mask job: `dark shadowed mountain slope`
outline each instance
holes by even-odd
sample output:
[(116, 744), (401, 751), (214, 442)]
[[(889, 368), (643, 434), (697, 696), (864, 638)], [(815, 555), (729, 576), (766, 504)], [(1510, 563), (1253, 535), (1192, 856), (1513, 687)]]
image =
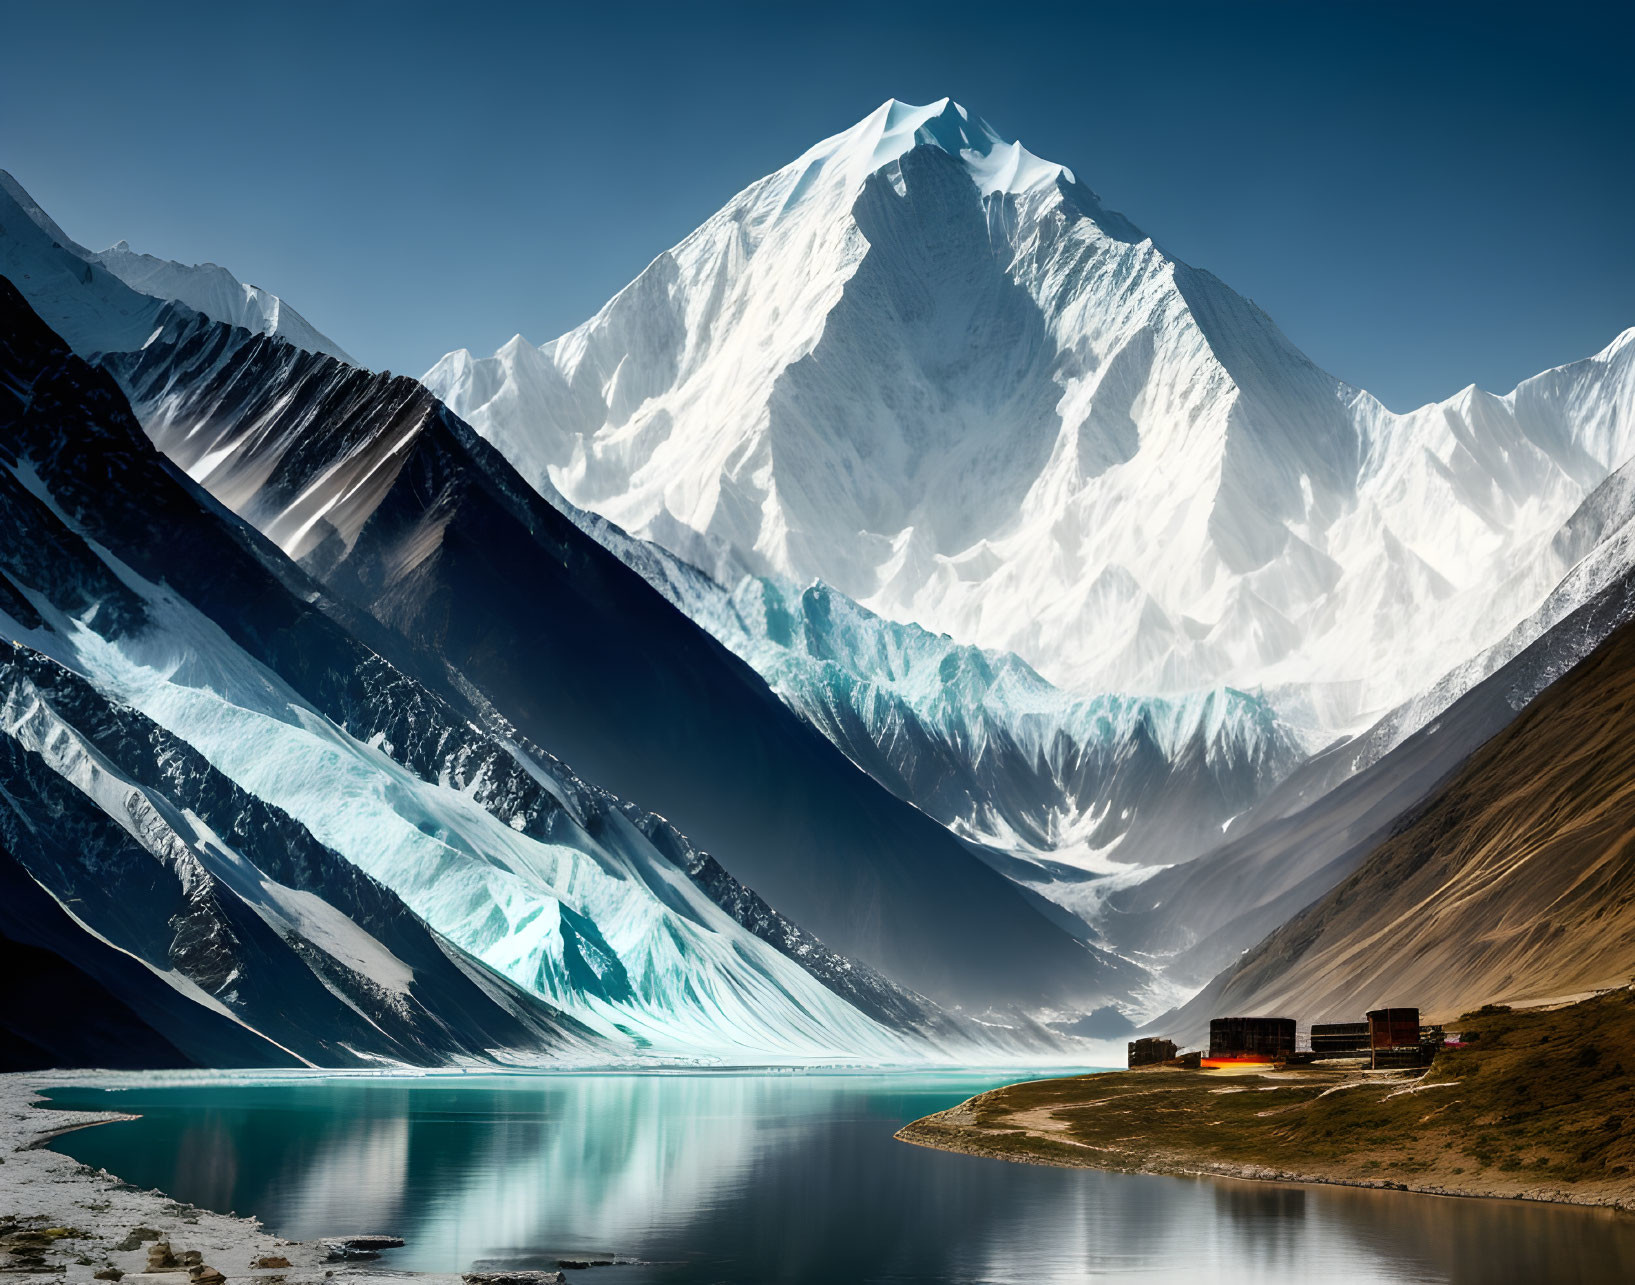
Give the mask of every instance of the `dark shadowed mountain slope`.
[(968, 1006), (1087, 1007), (1127, 995), (1145, 980), (1141, 970), (1083, 946), (944, 828), (884, 790), (772, 695), (756, 675), (521, 480), (496, 452), (412, 381), (374, 375), (261, 338), (231, 344), (218, 331), (174, 315), (159, 338), (137, 352), (104, 356), (157, 443), (242, 515), (273, 536), (337, 594), (446, 662), (528, 738), (571, 760), (586, 776), (668, 817), (774, 905), (837, 949), (942, 1002)]
[(0, 1024), (0, 1070), (40, 1069), (55, 1066), (130, 1069), (202, 1066), (298, 1066), (293, 1055), (245, 1027), (187, 997), (131, 955), (91, 935), (62, 909), (8, 852), (0, 851), (0, 975), (6, 978)]
[(1537, 697), (1513, 723), (1478, 751), (1334, 890), (1285, 924), (1164, 1024), (1194, 1038), (1214, 1013), (1287, 1011), (1309, 1020), (1349, 1018), (1381, 1005), (1416, 1005), (1432, 1017), (1447, 1018), (1485, 1003), (1533, 1003), (1626, 984), (1635, 970), (1635, 625), (1624, 625), (1568, 674)]
[[(213, 1002), (315, 1061), (439, 1060), (502, 1053), (601, 1059), (656, 1051), (718, 1057), (913, 1058), (1005, 1042), (947, 1016), (783, 918), (664, 822), (586, 783), (508, 724), (470, 682), (368, 615), (343, 604), (154, 450), (111, 377), (75, 358), (10, 289), (0, 289), (0, 504), (0, 616), (17, 645), (6, 722), (19, 833), (13, 854), (87, 932), (108, 937), (208, 1007)], [(114, 852), (124, 876), (96, 883), (75, 854)], [(94, 845), (63, 831), (71, 811)]]

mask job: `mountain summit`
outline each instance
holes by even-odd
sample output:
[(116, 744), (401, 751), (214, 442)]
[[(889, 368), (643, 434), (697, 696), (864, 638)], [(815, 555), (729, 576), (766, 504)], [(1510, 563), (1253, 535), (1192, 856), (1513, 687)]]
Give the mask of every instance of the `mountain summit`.
[(1503, 398), (1473, 390), (1402, 416), (1312, 364), (1259, 309), (1209, 274), (1174, 259), (1064, 169), (1007, 140), (955, 102), (918, 107), (892, 101), (743, 191), (578, 328), (538, 349), (517, 337), (489, 359), (451, 352), (424, 381), (535, 481), (731, 581), (747, 572), (823, 581), (881, 614), (1022, 656), (1053, 682), (1076, 691), (1174, 692), (1223, 684), (1266, 691), (1282, 712), (1321, 736), (1362, 727), (1505, 635), (1569, 570), (1550, 549), (1555, 530), (1635, 444), (1635, 381), (1627, 336), (1590, 360), (1543, 374)]
[(890, 99), (853, 129), (840, 136), (839, 147), (831, 140), (813, 149), (801, 160), (816, 166), (835, 164), (856, 181), (919, 146), (933, 146), (964, 162), (984, 195), (996, 192), (1017, 193), (1056, 184), (1074, 185), (1072, 171), (1033, 155), (1018, 141), (1006, 141), (985, 121), (971, 116), (963, 106), (946, 97), (935, 103), (921, 107)]

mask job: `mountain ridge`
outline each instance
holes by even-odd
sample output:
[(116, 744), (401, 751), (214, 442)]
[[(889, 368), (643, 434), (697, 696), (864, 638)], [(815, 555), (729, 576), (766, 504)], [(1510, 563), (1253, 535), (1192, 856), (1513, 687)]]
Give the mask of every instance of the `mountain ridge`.
[(140, 294), (162, 301), (177, 300), (214, 319), (258, 333), (277, 335), (298, 346), (351, 362), (349, 355), (278, 296), (235, 277), (228, 269), (212, 262), (188, 265), (135, 251), (123, 238), (103, 251), (94, 252), (70, 238), (10, 173), (0, 168), (0, 193), (10, 197), (30, 220), (61, 249), (78, 258), (101, 267)]
[[(978, 1033), (795, 929), (662, 822), (585, 783), (449, 683), (415, 679), (344, 629), (352, 613), (155, 452), (109, 376), (72, 357), (7, 286), (0, 289), (8, 329), (6, 431), (0, 498), (8, 509), (0, 599), (15, 638), (71, 667), (99, 692), (98, 720), (140, 777), (153, 754), (166, 764), (163, 789), (142, 812), (164, 816), (162, 850), (213, 880), (247, 871), (262, 892), (221, 901), (230, 919), (199, 940), (261, 941), (289, 898), (266, 882), (271, 850), (257, 854), (247, 837), (224, 841), (250, 809), (271, 802), (310, 844), (390, 889), (412, 915), (450, 941), (489, 994), (537, 1011), (551, 998), (572, 1009), (569, 1038), (525, 1040), (528, 1055), (599, 1061), (632, 1057), (655, 1045), (670, 1056), (717, 1057), (730, 1048), (779, 1057), (922, 1057), (936, 1047), (995, 1048)], [(40, 758), (64, 737), (19, 739), (9, 738), (44, 789), (89, 759)], [(29, 873), (67, 896), (62, 880), (81, 880), (72, 845), (34, 846)], [(331, 1061), (337, 1028), (312, 1004), (315, 1029), (304, 1035), (307, 1060)], [(90, 794), (88, 823), (123, 844), (108, 824), (109, 795)], [(175, 950), (162, 921), (139, 927), (146, 950)], [(291, 985), (311, 985), (317, 957), (283, 963)], [(231, 988), (232, 974), (205, 966), (215, 948), (199, 958), (210, 988)], [(100, 893), (139, 903), (133, 887), (117, 880)], [(35, 536), (56, 530), (58, 547), (42, 559)], [(19, 814), (25, 827), (51, 824), (30, 804)], [(406, 649), (371, 621), (386, 654)], [(17, 729), (31, 727), (38, 701), (28, 697)], [(241, 334), (245, 345), (291, 346)], [(209, 765), (179, 773), (189, 754)], [(209, 558), (176, 556), (208, 545)]]
[[(492, 359), (450, 353), (425, 379), (459, 414), (406, 381), (345, 369), (277, 333), (279, 302), (260, 338), (118, 292), (106, 261), (70, 243), (28, 249), (80, 339), (125, 388), (155, 443), (349, 607), (356, 637), (426, 639), (419, 672), (531, 745), (542, 742), (721, 849), (723, 864), (664, 826), (630, 823), (755, 938), (799, 956), (809, 922), (842, 947), (824, 984), (849, 1003), (913, 1025), (901, 998), (835, 988), (854, 956), (943, 999), (975, 994), (969, 959), (957, 985), (890, 933), (941, 915), (969, 924), (965, 892), (994, 887), (977, 863), (1073, 909), (1082, 926), (1025, 894), (1020, 903), (1073, 939), (1102, 974), (1089, 989), (1035, 988), (1051, 1005), (1164, 992), (1144, 967), (1201, 969), (1344, 877), (1365, 827), (1385, 825), (1418, 787), (1399, 772), (1502, 727), (1514, 711), (1504, 666), (1546, 684), (1610, 629), (1616, 610), (1582, 611), (1619, 593), (1635, 531), (1626, 461), (1635, 431), (1635, 328), (1590, 358), (1543, 371), (1500, 398), (1474, 388), (1400, 416), (1313, 365), (1253, 302), (1168, 254), (1065, 169), (1007, 140), (950, 99), (919, 108), (893, 101), (745, 190), (575, 330), (537, 349), (516, 337)], [(674, 729), (713, 728), (710, 698), (689, 705), (642, 679), (639, 700), (616, 683), (648, 663), (594, 601), (614, 601), (712, 674), (728, 673), (705, 635), (680, 634), (627, 567), (763, 679), (817, 738), (941, 825), (994, 848), (926, 841), (944, 866), (921, 861), (912, 821), (883, 847), (831, 817), (821, 823), (856, 863), (842, 897), (829, 864), (770, 856), (789, 817), (757, 812), (755, 843), (733, 826)], [(575, 977), (618, 991), (617, 954), (562, 907)], [(1174, 917), (1227, 878), (1285, 856), (1259, 901), (1230, 890), (1194, 925)], [(873, 817), (902, 817), (876, 796), (835, 788)], [(26, 202), (21, 211), (50, 243), (62, 230)], [(704, 758), (736, 764), (709, 731)], [(990, 968), (982, 1002), (1008, 1001)], [(938, 885), (939, 870), (959, 870), (960, 895)], [(818, 748), (830, 784), (849, 777)], [(790, 806), (788, 782), (761, 791)], [(1314, 856), (1288, 846), (1316, 832)], [(788, 815), (821, 813), (807, 796)]]

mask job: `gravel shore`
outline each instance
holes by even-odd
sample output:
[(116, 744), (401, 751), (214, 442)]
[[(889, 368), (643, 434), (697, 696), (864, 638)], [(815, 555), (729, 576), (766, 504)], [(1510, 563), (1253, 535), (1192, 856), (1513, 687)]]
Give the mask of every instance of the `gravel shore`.
[[(17, 1282), (99, 1283), (122, 1272), (125, 1285), (214, 1285), (212, 1270), (228, 1281), (264, 1281), (271, 1285), (341, 1285), (366, 1279), (378, 1285), (384, 1276), (408, 1277), (407, 1273), (361, 1272), (357, 1266), (332, 1259), (333, 1247), (327, 1242), (291, 1242), (271, 1234), (255, 1218), (227, 1216), (179, 1203), (160, 1191), (139, 1189), (110, 1174), (81, 1164), (41, 1145), (64, 1132), (131, 1118), (120, 1114), (54, 1110), (40, 1106), (39, 1090), (59, 1084), (86, 1084), (86, 1072), (0, 1074), (0, 1273)], [(167, 1244), (177, 1267), (147, 1272), (155, 1244)], [(460, 1285), (461, 1276), (412, 1274), (427, 1285)], [(359, 1235), (381, 1230), (359, 1227)]]

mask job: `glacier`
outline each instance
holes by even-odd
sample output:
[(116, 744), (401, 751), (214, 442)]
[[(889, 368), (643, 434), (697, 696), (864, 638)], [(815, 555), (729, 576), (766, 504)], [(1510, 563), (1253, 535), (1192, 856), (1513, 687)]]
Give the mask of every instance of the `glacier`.
[[(719, 623), (699, 613), (707, 626), (754, 666), (780, 696), (880, 777), (901, 776), (900, 792), (963, 835), (1019, 852), (1049, 852), (1053, 858), (1087, 866), (1117, 848), (1123, 860), (1183, 861), (1209, 846), (1230, 818), (1255, 803), (1304, 756), (1302, 744), (1263, 698), (1224, 687), (1170, 699), (1109, 694), (1077, 696), (1057, 690), (1014, 654), (983, 651), (913, 625), (884, 620), (818, 582), (801, 589), (767, 576), (744, 579), (728, 598), (732, 615)], [(944, 750), (939, 761), (897, 743), (915, 735)], [(975, 779), (959, 781), (962, 768)]]

